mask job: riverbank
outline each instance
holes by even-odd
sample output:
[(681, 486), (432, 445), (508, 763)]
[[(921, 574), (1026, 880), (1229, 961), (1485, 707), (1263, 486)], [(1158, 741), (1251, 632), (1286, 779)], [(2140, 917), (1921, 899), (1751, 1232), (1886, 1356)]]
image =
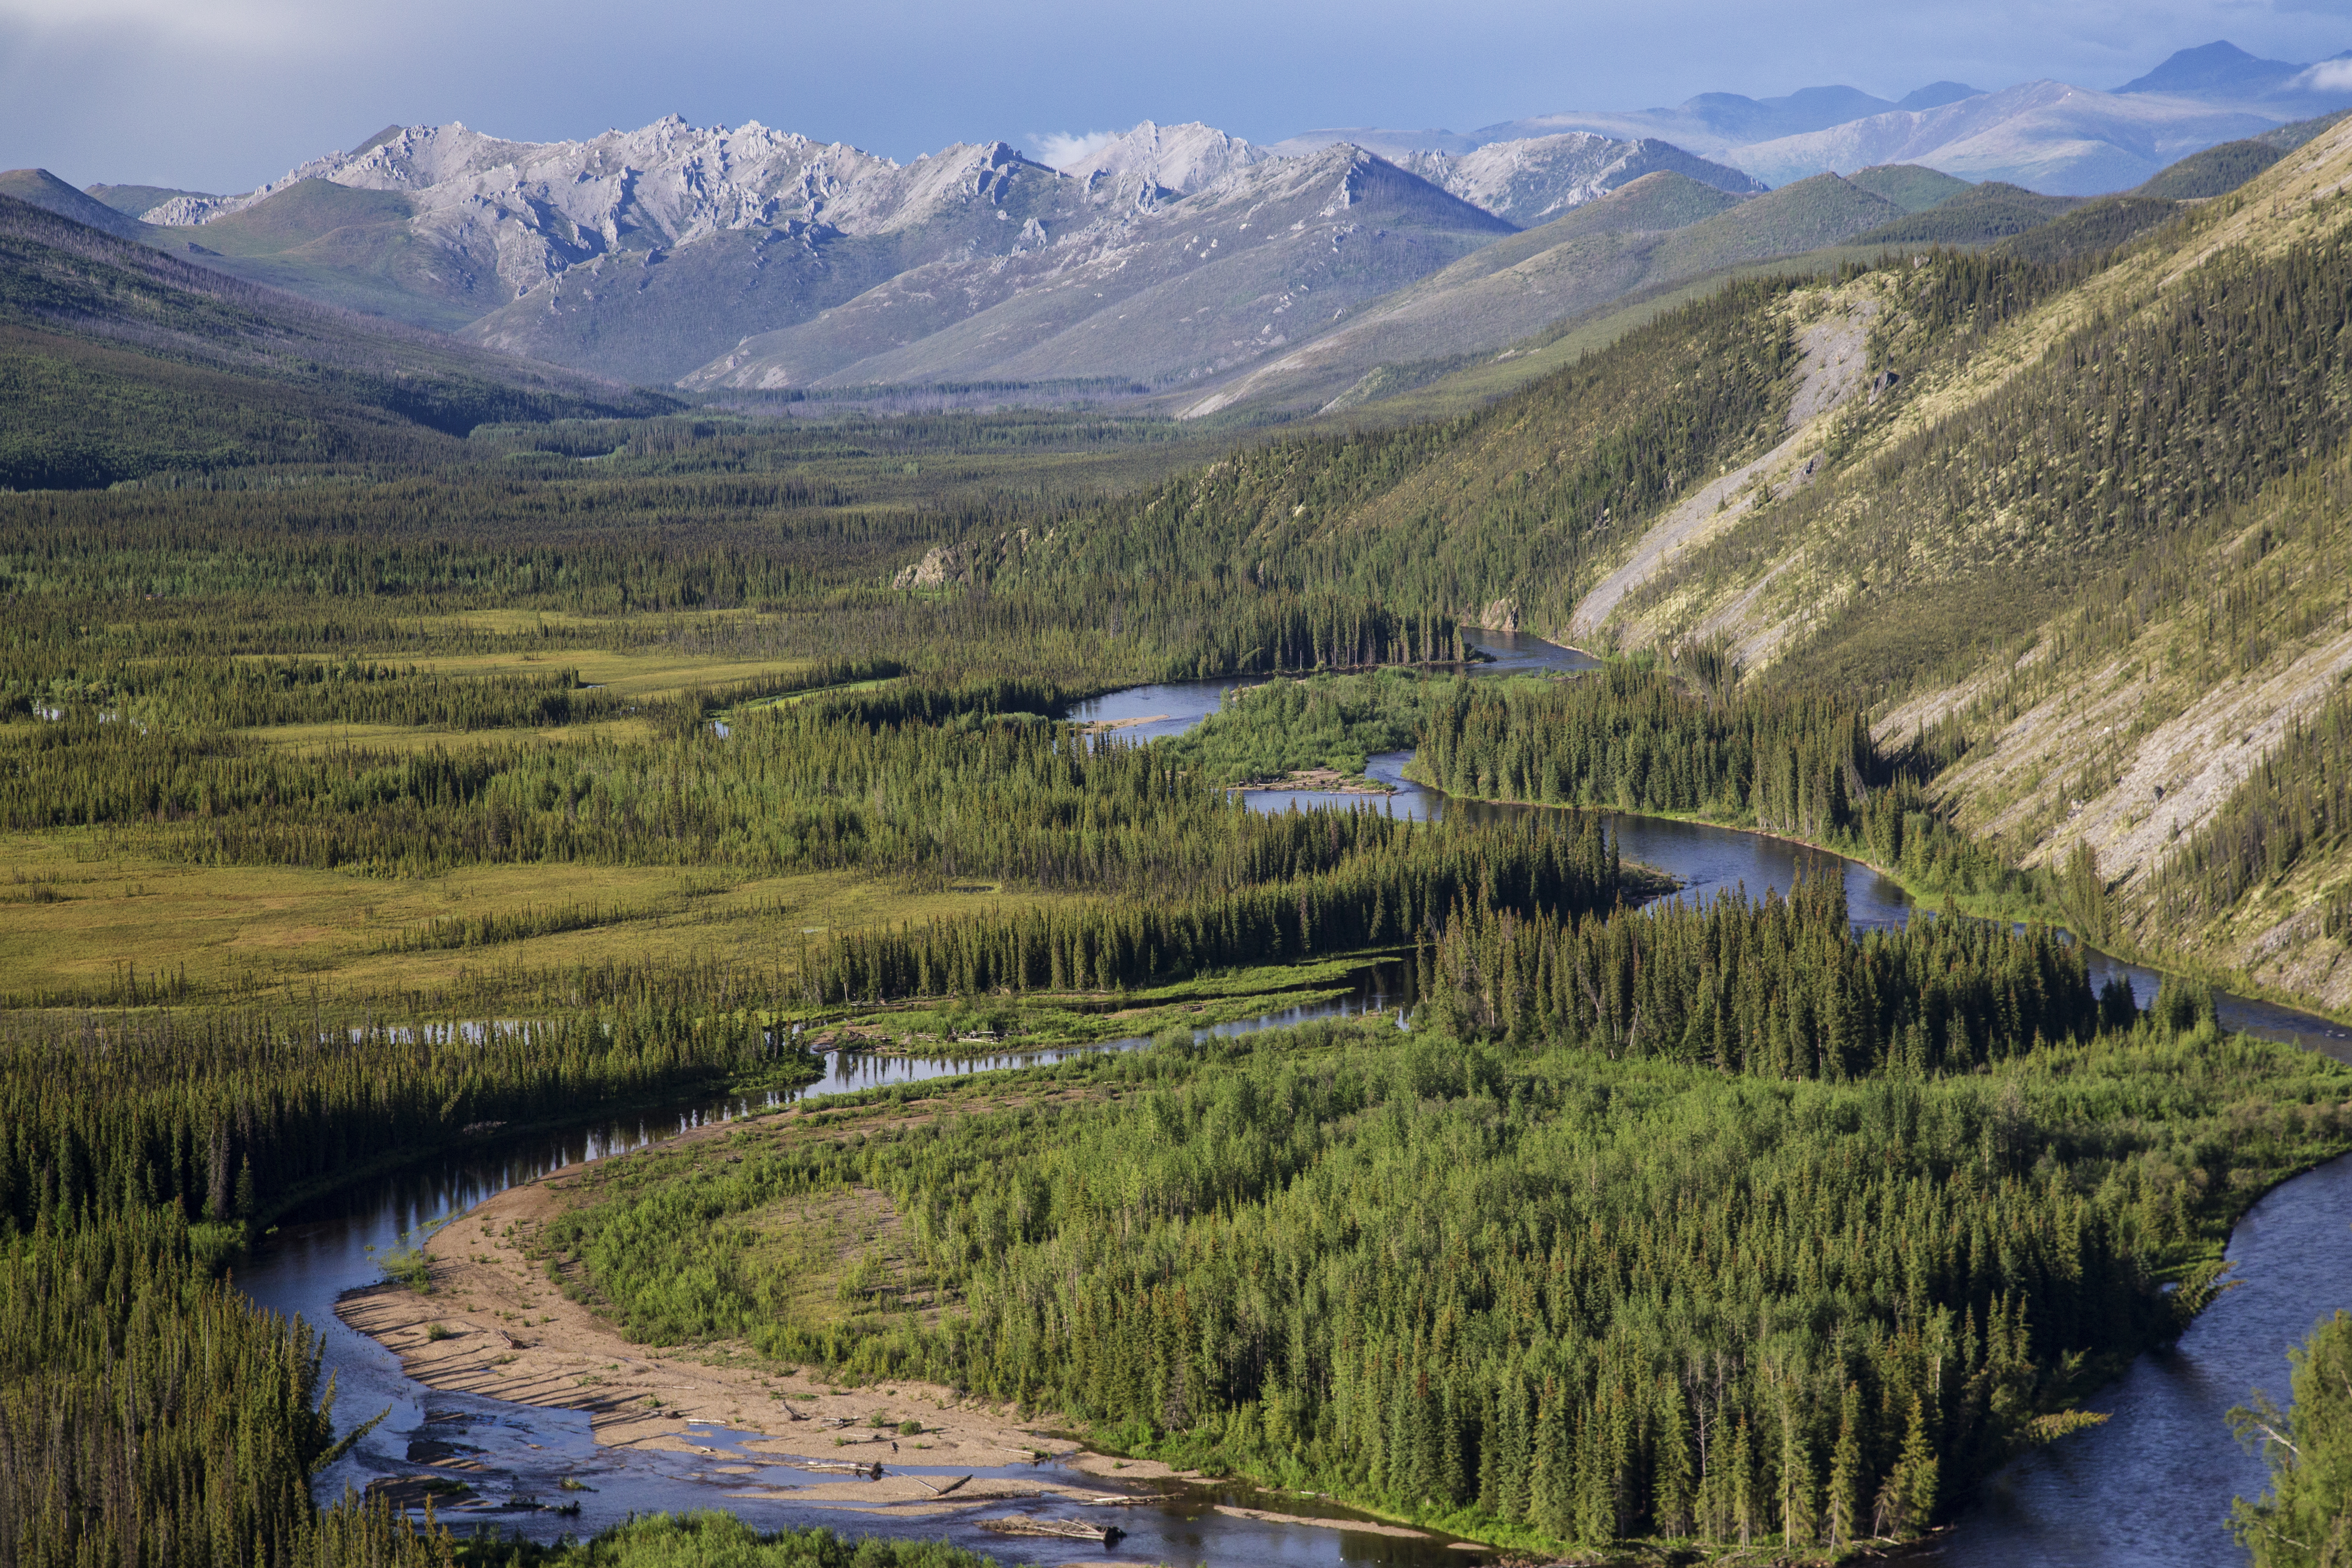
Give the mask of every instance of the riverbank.
[(1323, 767), (1296, 770), (1277, 779), (1245, 783), (1237, 787), (1244, 794), (1266, 794), (1305, 792), (1386, 798), (1395, 791), (1361, 775), (1346, 775), (1337, 768)]
[[(1056, 1508), (1082, 1507), (1108, 1485), (1190, 1479), (1200, 1465), (1273, 1488), (1333, 1483), (1297, 1472), (1280, 1451), (1217, 1429), (1138, 1437), (1141, 1459), (1087, 1452), (1056, 1416), (957, 1400), (951, 1390), (879, 1375), (856, 1387), (763, 1361), (744, 1345), (719, 1340), (681, 1349), (636, 1346), (597, 1313), (593, 1289), (545, 1240), (593, 1256), (583, 1239), (637, 1233), (602, 1215), (584, 1228), (560, 1226), (572, 1203), (630, 1205), (664, 1182), (713, 1194), (740, 1177), (794, 1170), (841, 1147), (897, 1143), (918, 1124), (1011, 1113), (1022, 1127), (1058, 1104), (1086, 1110), (1073, 1132), (1136, 1078), (1062, 1071), (968, 1081), (909, 1104), (884, 1092), (858, 1102), (757, 1114), (513, 1188), (437, 1228), (426, 1249), (435, 1291), (425, 1297), (379, 1291), (347, 1294), (339, 1315), (398, 1355), (404, 1374), (437, 1389), (584, 1412), (596, 1450), (672, 1456), (668, 1484), (719, 1489), (740, 1503), (863, 1511), (877, 1521), (921, 1521), (1034, 1498)], [(899, 1236), (890, 1203), (861, 1181), (772, 1198), (751, 1190), (708, 1222), (722, 1256), (748, 1260), (791, 1299), (757, 1294), (763, 1309), (825, 1337), (827, 1322), (866, 1312), (932, 1323), (961, 1307), (959, 1296), (936, 1297)], [(2247, 1117), (2231, 1092), (2206, 1092), (2210, 1118), (2228, 1111), (2230, 1134), (2254, 1163), (2242, 1172), (2221, 1172), (2220, 1218), (2234, 1219), (2262, 1189), (2344, 1147), (2343, 1089), (2277, 1098), (2280, 1115)], [(2168, 1059), (2086, 1078), (2087, 1059), (2048, 1067), (2011, 1061), (2029, 1117), (2041, 1096), (2064, 1105), (2105, 1103), (2083, 1084), (2205, 1083), (2210, 1076)], [(1434, 1535), (1473, 1535), (1507, 1548), (1538, 1544), (1473, 1512), (1371, 1507), (1338, 1487), (1323, 1500)], [(2272, 1047), (2252, 1051), (2200, 1032), (2183, 1047), (2195, 1060), (2262, 1074), (2319, 1074), (2334, 1086), (2342, 1071)], [(1276, 1496), (1228, 1501), (1236, 1525), (1348, 1531)], [(394, 1479), (463, 1479), (470, 1456), (452, 1451), (436, 1463), (429, 1442)], [(2041, 1394), (2062, 1405), (2120, 1366), (2095, 1356)], [(869, 1303), (845, 1288), (857, 1261), (871, 1257), (887, 1291)], [(1630, 1544), (1588, 1560), (1633, 1563), (1644, 1550)], [(1713, 1072), (1693, 1072), (1694, 1091), (1727, 1093)], [(430, 1413), (421, 1431), (436, 1438), (451, 1428)], [(655, 1305), (669, 1287), (639, 1272)], [(936, 1490), (965, 1474), (973, 1478), (947, 1500)], [(2189, 1128), (2178, 1142), (2184, 1150), (2210, 1134)], [(480, 1427), (519, 1425), (495, 1414), (475, 1417)], [(1064, 1471), (1058, 1477), (1029, 1469), (1041, 1457)], [(1961, 1079), (1943, 1092), (1982, 1098)], [(2252, 1156), (2255, 1144), (2284, 1139), (2271, 1155)], [(685, 1270), (680, 1305), (695, 1291)], [(1009, 1181), (1017, 1167), (988, 1166)]]
[[(695, 1156), (755, 1128), (767, 1139), (815, 1135), (825, 1113), (796, 1107), (707, 1125), (612, 1158), (512, 1186), (437, 1224), (420, 1249), (424, 1289), (393, 1280), (346, 1291), (336, 1301), (337, 1317), (396, 1356), (403, 1375), (437, 1391), (585, 1414), (596, 1446), (724, 1457), (731, 1449), (770, 1462), (835, 1470), (844, 1479), (790, 1489), (793, 1500), (886, 1508), (898, 1514), (958, 1511), (1020, 1497), (1087, 1501), (1096, 1491), (1047, 1479), (978, 1479), (940, 1496), (947, 1477), (894, 1473), (896, 1467), (975, 1472), (1052, 1460), (1064, 1469), (1125, 1484), (1189, 1478), (1164, 1464), (1098, 1455), (1053, 1435), (1054, 1417), (964, 1399), (944, 1386), (907, 1379), (858, 1388), (770, 1363), (738, 1343), (654, 1348), (631, 1342), (595, 1311), (593, 1295), (534, 1246), (544, 1228), (607, 1179), (635, 1175), (647, 1162)], [(469, 1456), (426, 1448), (409, 1457), (419, 1472), (391, 1482), (464, 1481)], [(977, 1091), (994, 1109), (1046, 1090)], [(900, 1123), (922, 1119), (884, 1104), (856, 1108)], [(720, 1429), (730, 1450), (714, 1448), (710, 1430)]]
[[(2063, 907), (1927, 886), (1846, 846), (1829, 843), (1707, 813), (1643, 810), (1622, 807), (1541, 801), (1503, 797), (1452, 795), (1430, 781), (1416, 758), (1401, 770), (1402, 779), (1440, 800), (1518, 809), (1598, 812), (1626, 818), (1716, 829), (1785, 844), (1859, 865), (1899, 889), (1913, 906), (1936, 910), (1948, 904), (1956, 915), (2006, 923), (2047, 925), (2082, 941)], [(2131, 942), (2093, 944), (2091, 949), (2120, 963), (2233, 992), (2240, 997), (2305, 1015), (2315, 1021), (2352, 1030), (2352, 1009), (2335, 1009), (2305, 995), (2259, 983), (2242, 971), (2203, 961), (2195, 955), (2169, 950), (2151, 951)]]

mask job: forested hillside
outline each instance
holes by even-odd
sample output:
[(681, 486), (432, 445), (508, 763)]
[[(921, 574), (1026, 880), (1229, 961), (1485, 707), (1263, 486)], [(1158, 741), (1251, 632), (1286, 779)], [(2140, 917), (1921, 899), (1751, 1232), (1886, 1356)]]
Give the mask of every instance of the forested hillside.
[(1940, 726), (1934, 797), (2001, 858), (2056, 873), (2088, 855), (2074, 917), (2108, 940), (2153, 953), (2188, 954), (2334, 1007), (2352, 1004), (2341, 932), (2352, 858), (2335, 800), (2332, 703), (2352, 657), (2342, 512), (2347, 216), (2337, 187), (2352, 168), (2352, 137), (2332, 128), (2232, 193), (2188, 207), (2140, 197), (2092, 204), (1984, 250), (1914, 255), (1825, 280), (1753, 280), (1663, 316), (1519, 392), (1451, 422), (1275, 439), (1129, 500), (1056, 522), (1051, 545), (996, 568), (997, 580), (1027, 583), (1102, 568), (1349, 591), (1612, 649), (1719, 643), (1749, 679), (1864, 693), (1890, 742)]

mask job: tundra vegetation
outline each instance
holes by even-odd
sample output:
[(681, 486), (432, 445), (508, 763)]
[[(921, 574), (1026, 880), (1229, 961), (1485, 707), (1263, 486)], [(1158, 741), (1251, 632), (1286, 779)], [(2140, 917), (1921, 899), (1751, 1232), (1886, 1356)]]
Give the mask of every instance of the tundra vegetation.
[[(2343, 662), (2345, 198), (2306, 199), (2317, 152), (2162, 222), (1738, 282), (1649, 319), (1478, 411), (1433, 423), (1284, 427), (1239, 443), (1080, 411), (760, 418), (551, 381), (310, 307), (273, 327), (267, 292), (203, 296), (166, 265), (0, 210), (0, 1561), (435, 1563), (457, 1544), (378, 1500), (311, 1497), (339, 1440), (311, 1330), (255, 1312), (223, 1274), (259, 1228), (330, 1186), (508, 1125), (812, 1071), (793, 1025), (879, 1047), (1157, 1036), (1151, 1049), (1035, 1070), (1017, 1106), (949, 1086), (751, 1124), (688, 1156), (601, 1166), (538, 1243), (572, 1289), (647, 1343), (722, 1343), (841, 1380), (922, 1377), (1068, 1419), (1106, 1448), (1308, 1488), (1499, 1544), (1833, 1557), (1931, 1528), (2005, 1457), (2083, 1424), (2076, 1401), (2208, 1301), (2227, 1227), (2269, 1184), (2352, 1146), (2342, 1068), (2216, 1029), (2208, 990), (2177, 979), (2143, 1012), (2049, 925), (2216, 967), (2278, 931), (2294, 962), (2253, 977), (2336, 1008), (2351, 918)], [(1855, 936), (1836, 887), (1645, 908), (1661, 880), (1620, 858), (1591, 807), (1697, 817), (1843, 848), (1945, 902), (1906, 933)], [(1665, 561), (1601, 627), (1604, 669), (1569, 680), (1465, 674), (1478, 616), (1558, 632), (1663, 509), (1792, 440), (1805, 473)], [(1370, 810), (1255, 812), (1232, 789), (1410, 748), (1417, 776), (1454, 796), (1559, 808), (1411, 824)], [(952, 1552), (752, 1533), (702, 1517), (640, 1522), (551, 1561), (961, 1562)], [(2105, 804), (2150, 737), (2227, 727), (2237, 765), (2198, 776), (2168, 838)], [(1176, 678), (1247, 685), (1192, 736), (1139, 746), (1068, 722), (1080, 698)], [(1412, 1015), (1194, 1043), (1194, 1027), (1331, 996), (1376, 960), (1405, 975)], [(821, 1291), (794, 1218), (853, 1187), (887, 1200), (899, 1240)], [(1866, 320), (1875, 395), (1815, 410), (1805, 333), (1828, 317)], [(2301, 1528), (2319, 1492), (2288, 1478), (2246, 1528)]]

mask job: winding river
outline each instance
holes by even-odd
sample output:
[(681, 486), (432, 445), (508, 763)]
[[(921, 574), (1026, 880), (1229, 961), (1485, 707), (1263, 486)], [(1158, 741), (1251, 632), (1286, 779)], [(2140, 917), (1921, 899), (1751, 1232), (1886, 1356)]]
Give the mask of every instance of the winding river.
[[(450, 1525), (545, 1539), (591, 1533), (636, 1513), (724, 1505), (761, 1527), (823, 1523), (845, 1531), (944, 1537), (999, 1558), (1053, 1563), (1101, 1559), (1101, 1546), (1043, 1539), (1010, 1543), (976, 1527), (985, 1509), (950, 1518), (909, 1518), (740, 1493), (748, 1485), (783, 1489), (835, 1479), (740, 1450), (751, 1434), (698, 1425), (688, 1435), (716, 1456), (598, 1447), (585, 1415), (428, 1389), (402, 1375), (396, 1357), (336, 1318), (337, 1297), (382, 1278), (376, 1258), (509, 1186), (780, 1102), (1059, 1059), (1049, 1051), (989, 1061), (830, 1056), (826, 1077), (789, 1095), (697, 1101), (455, 1154), (350, 1187), (284, 1219), (237, 1270), (236, 1281), (260, 1306), (301, 1317), (320, 1330), (343, 1428), (388, 1409), (391, 1415), (320, 1479), (322, 1497), (415, 1469), (410, 1445), (461, 1445), (482, 1469), (469, 1478), (492, 1508), (444, 1513)], [(2241, 1284), (2207, 1311), (2170, 1352), (2144, 1357), (2090, 1404), (2111, 1420), (2014, 1464), (1996, 1477), (1938, 1551), (1942, 1559), (1967, 1565), (2235, 1564), (2245, 1561), (2224, 1528), (2231, 1498), (2263, 1489), (2263, 1467), (2231, 1442), (2222, 1414), (2258, 1384), (2284, 1400), (2286, 1351), (2323, 1315), (2352, 1301), (2352, 1155), (2281, 1186), (2248, 1213), (2229, 1246)], [(1166, 1563), (1390, 1564), (1416, 1568), (1478, 1561), (1443, 1538), (1404, 1539), (1347, 1527), (1348, 1511), (1239, 1485), (1198, 1484), (1165, 1504), (1121, 1510), (1119, 1558)], [(1609, 813), (1624, 853), (1675, 874), (1686, 897), (1788, 888), (1799, 875), (1843, 874), (1856, 926), (1896, 928), (1911, 913), (1904, 890), (1867, 867), (1825, 852), (1738, 831)], [(1136, 739), (1179, 733), (1215, 710), (1224, 682), (1138, 687), (1080, 706), (1073, 718), (1118, 721)], [(2352, 1061), (2352, 1030), (2270, 1003), (2222, 996), (2222, 1023)], [(1547, 809), (1450, 802), (1403, 779), (1404, 753), (1374, 758), (1369, 771), (1397, 789), (1379, 808), (1422, 819), (1453, 811), (1511, 814)], [(1486, 673), (1591, 667), (1585, 655), (1528, 637), (1482, 632)], [(2153, 972), (2094, 954), (2094, 983), (2121, 972), (2144, 1003), (2158, 983)], [(1219, 1502), (1329, 1519), (1337, 1528), (1264, 1521), (1215, 1511)], [(1349, 1012), (1391, 1004), (1374, 968), (1351, 998), (1311, 1012)], [(1366, 799), (1252, 793), (1255, 810)], [(1222, 1033), (1300, 1022), (1310, 1011), (1297, 1009), (1219, 1029)], [(1019, 1473), (1098, 1486), (1049, 1461)], [(572, 1517), (511, 1502), (533, 1498), (579, 1502)], [(583, 1479), (593, 1491), (559, 1492), (563, 1476)]]

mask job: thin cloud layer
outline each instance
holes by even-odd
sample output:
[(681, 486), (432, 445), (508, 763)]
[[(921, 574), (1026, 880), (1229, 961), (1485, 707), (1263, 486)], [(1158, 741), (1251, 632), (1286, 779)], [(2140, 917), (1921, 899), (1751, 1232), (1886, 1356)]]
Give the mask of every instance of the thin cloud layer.
[(1028, 141), (1028, 152), (1037, 162), (1056, 169), (1066, 168), (1083, 162), (1116, 139), (1118, 132), (1108, 131), (1093, 131), (1081, 133), (1062, 132), (1031, 133)]

